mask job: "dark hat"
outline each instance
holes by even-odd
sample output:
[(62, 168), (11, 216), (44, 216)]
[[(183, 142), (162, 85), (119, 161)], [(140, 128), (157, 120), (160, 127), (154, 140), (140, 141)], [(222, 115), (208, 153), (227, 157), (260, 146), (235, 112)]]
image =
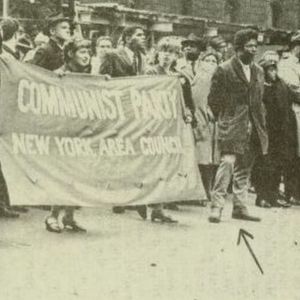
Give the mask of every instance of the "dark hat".
[(234, 45), (236, 50), (239, 49), (243, 48), (244, 46), (249, 40), (254, 39), (258, 40), (258, 33), (256, 30), (249, 28), (245, 29), (243, 29), (236, 32), (234, 39)]
[(213, 49), (218, 50), (222, 45), (223, 44), (227, 42), (220, 36), (214, 36), (216, 37), (212, 37), (209, 42), (209, 44)]
[(58, 13), (50, 15), (47, 19), (46, 18), (47, 24), (45, 30), (44, 29), (44, 34), (49, 36), (50, 34), (50, 28), (51, 28), (57, 24), (65, 21), (71, 23), (71, 20), (67, 17), (66, 17), (61, 13), (56, 14)]
[(266, 69), (272, 66), (273, 67), (277, 67), (277, 62), (274, 60), (266, 59), (262, 58), (259, 62), (259, 65), (264, 69)]
[(195, 33), (192, 33), (188, 35), (188, 37), (181, 42), (182, 46), (184, 46), (189, 43), (194, 43), (199, 47), (203, 46), (204, 42), (203, 43), (203, 39), (202, 39), (194, 34)]
[(64, 16), (62, 13), (57, 13), (59, 14), (54, 14), (49, 16), (47, 20), (47, 22), (48, 28), (62, 22), (70, 22), (70, 19), (69, 18)]

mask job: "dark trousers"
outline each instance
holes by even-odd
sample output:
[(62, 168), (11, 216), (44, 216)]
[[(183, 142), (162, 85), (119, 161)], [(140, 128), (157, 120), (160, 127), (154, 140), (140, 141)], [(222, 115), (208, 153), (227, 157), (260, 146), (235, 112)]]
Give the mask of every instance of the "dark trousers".
[(201, 165), (198, 165), (200, 172), (201, 177), (203, 184), (207, 197), (208, 200), (211, 201), (211, 191), (213, 186), (216, 173), (218, 166), (216, 165), (205, 165), (199, 164)]
[(298, 177), (296, 176), (297, 172), (297, 166), (289, 160), (287, 160), (278, 155), (274, 155), (270, 155), (260, 156), (256, 159), (251, 178), (251, 180), (257, 194), (258, 199), (262, 199), (266, 200), (270, 202), (274, 201), (278, 199), (279, 193), (279, 187), (282, 180), (283, 179), (285, 190), (285, 197), (287, 201), (291, 196), (295, 196), (296, 192), (296, 180), (299, 181)]

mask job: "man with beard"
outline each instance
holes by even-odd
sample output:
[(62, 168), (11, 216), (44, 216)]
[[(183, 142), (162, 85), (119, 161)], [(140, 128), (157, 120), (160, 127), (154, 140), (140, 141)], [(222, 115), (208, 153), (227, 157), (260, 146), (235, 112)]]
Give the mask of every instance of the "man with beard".
[(47, 34), (48, 34), (50, 38), (47, 44), (37, 50), (33, 58), (30, 62), (34, 64), (44, 68), (52, 71), (56, 70), (61, 67), (64, 63), (64, 47), (66, 43), (70, 38), (70, 26), (68, 18), (65, 17), (60, 14), (49, 19), (48, 30)]
[(232, 218), (250, 221), (259, 221), (261, 219), (250, 215), (245, 205), (247, 198), (249, 180), (254, 159), (257, 154), (266, 154), (268, 146), (268, 138), (266, 128), (265, 112), (263, 104), (264, 78), (264, 74), (262, 69), (254, 63), (254, 58), (257, 51), (257, 40), (258, 36), (257, 32), (251, 29), (245, 29), (237, 32), (234, 40), (236, 55), (226, 62), (220, 65), (213, 76), (211, 88), (208, 98), (208, 103), (217, 121), (219, 146), (221, 153), (221, 161), (216, 174), (214, 186), (211, 193), (211, 199), (212, 203), (209, 221), (213, 223), (218, 223), (221, 221), (222, 211), (224, 206), (228, 188), (232, 178), (233, 186), (233, 207)]
[[(141, 75), (145, 73), (146, 63), (145, 57), (146, 39), (144, 31), (141, 27), (137, 26), (125, 28), (122, 34), (121, 39), (123, 46), (114, 51), (106, 53), (103, 59), (103, 63), (100, 67), (100, 74), (107, 75), (113, 77), (117, 77), (134, 76)], [(138, 206), (132, 207), (126, 206), (117, 206), (113, 207), (113, 212), (119, 214), (124, 213), (126, 208), (131, 210), (131, 208), (136, 209), (138, 213), (143, 219), (147, 219), (147, 207), (143, 205), (144, 206)]]
[(202, 39), (198, 37), (193, 33), (191, 33), (188, 37), (188, 38), (182, 41), (182, 50), (184, 54), (184, 58), (178, 61), (177, 64), (177, 68), (179, 72), (185, 75), (185, 77), (189, 80), (190, 84), (193, 80), (197, 71), (197, 65), (199, 56), (201, 52), (206, 50), (205, 44)]

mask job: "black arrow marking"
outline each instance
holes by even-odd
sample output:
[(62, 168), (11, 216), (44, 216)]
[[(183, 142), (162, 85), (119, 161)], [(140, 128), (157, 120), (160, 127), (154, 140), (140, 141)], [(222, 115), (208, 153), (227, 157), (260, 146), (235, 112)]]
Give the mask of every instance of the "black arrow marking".
[(240, 229), (239, 232), (237, 244), (238, 245), (240, 244), (241, 238), (242, 237), (247, 247), (253, 258), (261, 273), (264, 274), (264, 272), (254, 253), (246, 237), (247, 236), (252, 239), (254, 239), (254, 236), (245, 230), (244, 229)]

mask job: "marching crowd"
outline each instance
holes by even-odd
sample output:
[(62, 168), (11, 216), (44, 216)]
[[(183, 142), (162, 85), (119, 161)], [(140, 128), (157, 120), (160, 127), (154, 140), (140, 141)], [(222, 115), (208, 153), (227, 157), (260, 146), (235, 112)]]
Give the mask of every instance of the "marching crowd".
[[(197, 204), (205, 206), (208, 201), (211, 205), (210, 222), (220, 223), (226, 197), (232, 193), (233, 205), (232, 218), (251, 221), (261, 221), (258, 217), (251, 215), (248, 211), (245, 203), (249, 189), (254, 189), (257, 196), (256, 205), (263, 208), (280, 207), (287, 208), (293, 205), (300, 205), (300, 151), (299, 147), (300, 97), (300, 34), (293, 34), (286, 52), (266, 51), (256, 64), (255, 59), (258, 46), (258, 33), (253, 29), (249, 28), (238, 31), (235, 35), (232, 52), (221, 36), (201, 38), (192, 33), (187, 37), (166, 36), (160, 39), (154, 49), (148, 51), (146, 45), (147, 38), (144, 29), (138, 26), (125, 28), (117, 44), (108, 36), (100, 36), (96, 41), (72, 36), (71, 22), (60, 14), (49, 19), (47, 32), (37, 34), (33, 41), (28, 37), (17, 20), (10, 18), (2, 20), (0, 24), (2, 56), (36, 65), (57, 73), (59, 77), (71, 72), (103, 75), (107, 81), (113, 77), (119, 77), (145, 75), (177, 75), (181, 81), (185, 105), (183, 119), (191, 125), (194, 135), (198, 166), (207, 197)], [(46, 229), (51, 232), (61, 233), (63, 229), (57, 220), (63, 210), (62, 225), (78, 233), (86, 230), (74, 220), (74, 213), (77, 207), (54, 206), (45, 221)], [(166, 223), (178, 222), (165, 214), (165, 209), (178, 210), (181, 203), (164, 204), (162, 198), (162, 203), (145, 206), (113, 206), (113, 213), (121, 214), (130, 209), (135, 210), (143, 219), (147, 219), (147, 211), (151, 209), (151, 220)], [(0, 217), (15, 218), (27, 211), (26, 207), (10, 206), (9, 195), (2, 172), (0, 172)]]

